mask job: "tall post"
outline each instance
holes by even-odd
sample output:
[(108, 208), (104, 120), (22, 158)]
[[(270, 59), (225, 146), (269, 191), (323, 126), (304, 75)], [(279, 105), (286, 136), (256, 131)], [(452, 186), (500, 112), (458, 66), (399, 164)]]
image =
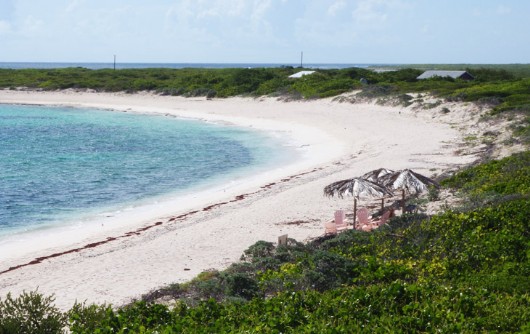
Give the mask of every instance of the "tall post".
[(303, 51), (301, 51), (301, 58), (300, 67), (303, 68)]
[(356, 229), (356, 214), (357, 208), (356, 210), (357, 206), (357, 200), (354, 196), (354, 204), (353, 221), (353, 229)]
[(114, 55), (114, 58), (113, 69), (116, 70), (116, 55)]
[(402, 189), (402, 214), (406, 213), (405, 212), (405, 189)]

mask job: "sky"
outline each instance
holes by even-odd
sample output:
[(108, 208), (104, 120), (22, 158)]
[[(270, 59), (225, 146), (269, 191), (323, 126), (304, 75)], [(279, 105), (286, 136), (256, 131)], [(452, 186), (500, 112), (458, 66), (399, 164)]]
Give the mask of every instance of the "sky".
[(0, 0), (0, 62), (112, 62), (115, 54), (118, 63), (275, 63), (298, 64), (303, 51), (303, 63), (382, 64), (456, 63), (491, 64), (530, 63), (530, 0), (44, 0)]

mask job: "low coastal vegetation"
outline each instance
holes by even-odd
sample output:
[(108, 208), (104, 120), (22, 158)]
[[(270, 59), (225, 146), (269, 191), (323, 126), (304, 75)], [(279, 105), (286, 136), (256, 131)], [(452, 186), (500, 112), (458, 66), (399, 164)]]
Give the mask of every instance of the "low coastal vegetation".
[(530, 172), (530, 151), (467, 168), (441, 181), (444, 188), (460, 195), (460, 204), (432, 216), (410, 214), (393, 218), (390, 223), (370, 233), (352, 230), (333, 236), (326, 236), (305, 244), (290, 240), (287, 245), (278, 246), (261, 241), (247, 249), (239, 262), (222, 271), (207, 271), (188, 283), (172, 285), (152, 292), (139, 301), (118, 309), (105, 305), (76, 304), (69, 312), (61, 313), (53, 305), (53, 298), (43, 296), (36, 292), (25, 293), (17, 298), (8, 297), (0, 302), (0, 333), (57, 333), (66, 327), (73, 333), (337, 333), (364, 332), (436, 332), (449, 333), (504, 332), (509, 333), (530, 331)]
[[(524, 151), (502, 159), (486, 161), (439, 180), (445, 191), (452, 192), (460, 199), (457, 204), (443, 204), (439, 213), (431, 216), (419, 213), (395, 217), (386, 225), (370, 233), (352, 230), (303, 243), (290, 239), (286, 245), (277, 246), (263, 240), (248, 248), (239, 261), (223, 271), (205, 271), (190, 282), (160, 288), (123, 307), (78, 303), (65, 313), (54, 306), (54, 298), (32, 291), (0, 299), (0, 333), (186, 333), (290, 333), (415, 332), (469, 333), (484, 332), (530, 332), (530, 175), (530, 151)], [(473, 102), (488, 108), (491, 117), (513, 117), (521, 120), (513, 126), (513, 132), (520, 142), (530, 143), (530, 71), (523, 64), (503, 68), (481, 67), (469, 68), (476, 80), (467, 81), (444, 78), (417, 80), (419, 69), (378, 72), (365, 69), (322, 70), (297, 80), (286, 78), (299, 70), (292, 68), (255, 69), (201, 69), (89, 70), (80, 68), (49, 70), (0, 70), (0, 87), (14, 89), (26, 88), (51, 90), (68, 88), (134, 92), (146, 90), (168, 95), (219, 97), (268, 95), (289, 99), (306, 99), (328, 97), (355, 91), (357, 99), (393, 100), (406, 106), (413, 98), (410, 92), (431, 94), (445, 100)], [(438, 194), (430, 194), (429, 200), (438, 201)], [(446, 107), (442, 113), (452, 112)]]

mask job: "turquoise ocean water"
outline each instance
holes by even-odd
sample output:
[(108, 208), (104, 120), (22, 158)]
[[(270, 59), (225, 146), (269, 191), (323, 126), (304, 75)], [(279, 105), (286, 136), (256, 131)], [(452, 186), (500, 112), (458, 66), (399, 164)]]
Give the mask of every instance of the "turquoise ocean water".
[(160, 115), (144, 115), (120, 112), (60, 107), (0, 105), (0, 239), (23, 232), (47, 228), (78, 220), (82, 217), (142, 204), (159, 196), (184, 194), (200, 187), (223, 182), (268, 169), (292, 158), (293, 150), (283, 146), (281, 138), (274, 138), (262, 133), (231, 126), (224, 126)]

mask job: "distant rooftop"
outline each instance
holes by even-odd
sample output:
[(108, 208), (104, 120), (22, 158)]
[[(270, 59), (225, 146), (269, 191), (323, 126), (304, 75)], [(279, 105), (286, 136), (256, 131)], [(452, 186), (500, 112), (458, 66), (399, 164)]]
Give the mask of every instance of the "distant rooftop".
[(466, 71), (458, 71), (436, 70), (429, 70), (424, 72), (424, 73), (417, 77), (417, 79), (427, 79), (435, 77), (450, 77), (454, 79), (461, 78), (459, 79), (469, 80), (473, 80), (474, 78), (473, 76)]
[(291, 78), (301, 78), (302, 76), (309, 75), (315, 73), (315, 71), (302, 71), (298, 72), (288, 77)]

